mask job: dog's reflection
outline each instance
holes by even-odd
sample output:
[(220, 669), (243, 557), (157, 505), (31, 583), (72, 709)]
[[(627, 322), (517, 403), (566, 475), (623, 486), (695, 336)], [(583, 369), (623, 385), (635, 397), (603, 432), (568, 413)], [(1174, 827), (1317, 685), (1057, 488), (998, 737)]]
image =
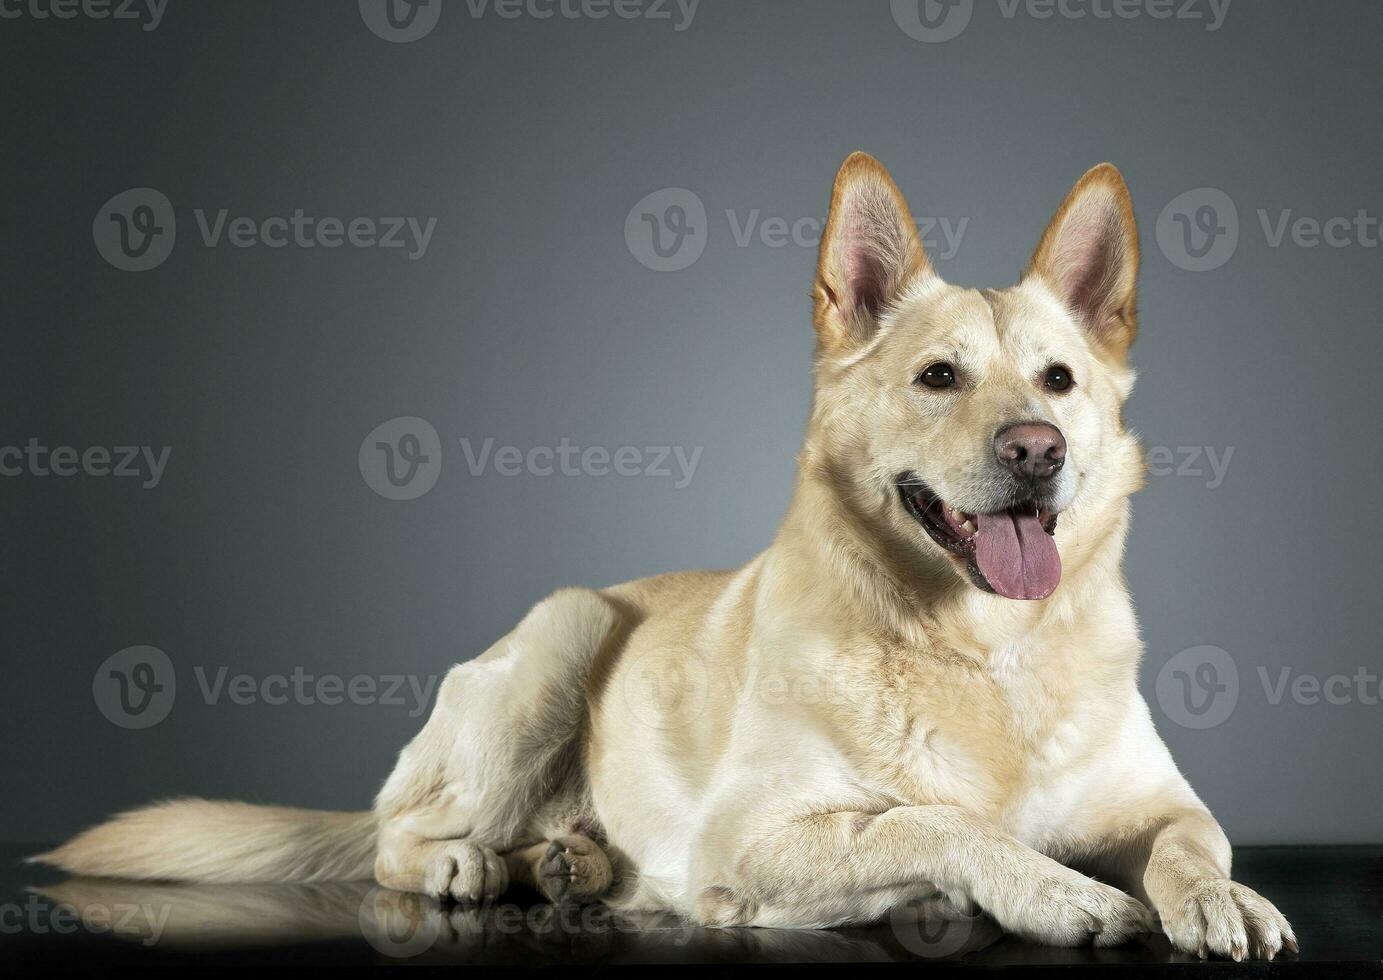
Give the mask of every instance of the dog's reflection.
[(441, 904), (419, 895), (386, 890), (371, 882), (340, 882), (309, 885), (185, 885), (74, 878), (33, 891), (54, 908), (71, 909), (91, 931), (109, 932), (122, 939), (168, 950), (230, 949), (334, 941), (367, 943), (380, 959), (456, 961), (501, 964), (543, 963), (813, 961), (856, 962), (955, 958), (993, 943), (1000, 934), (985, 918), (938, 922), (907, 912), (875, 928), (839, 931), (768, 929), (704, 929), (672, 914), (620, 912), (601, 905), (576, 907), (512, 903), (473, 908)]

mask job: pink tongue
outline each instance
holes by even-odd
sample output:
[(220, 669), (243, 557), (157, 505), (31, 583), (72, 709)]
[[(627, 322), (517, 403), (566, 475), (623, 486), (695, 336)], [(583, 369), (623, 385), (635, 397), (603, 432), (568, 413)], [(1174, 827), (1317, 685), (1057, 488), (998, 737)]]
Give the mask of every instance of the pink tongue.
[(1058, 585), (1061, 574), (1061, 561), (1053, 537), (1045, 532), (1035, 514), (1003, 513), (977, 515), (977, 531), (975, 537), (975, 560), (981, 573), (996, 592), (1011, 599), (1043, 599), (1050, 595)]

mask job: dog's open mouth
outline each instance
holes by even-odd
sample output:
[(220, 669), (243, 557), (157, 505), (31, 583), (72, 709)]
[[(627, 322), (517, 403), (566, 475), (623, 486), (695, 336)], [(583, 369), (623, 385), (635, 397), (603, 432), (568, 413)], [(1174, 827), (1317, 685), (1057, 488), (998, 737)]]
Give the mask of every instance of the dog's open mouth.
[(1061, 560), (1053, 537), (1058, 515), (1034, 503), (1026, 503), (999, 512), (974, 514), (955, 510), (910, 472), (899, 478), (897, 485), (904, 507), (939, 545), (965, 563), (968, 573), (978, 587), (1014, 599), (1044, 599), (1056, 589), (1061, 575)]

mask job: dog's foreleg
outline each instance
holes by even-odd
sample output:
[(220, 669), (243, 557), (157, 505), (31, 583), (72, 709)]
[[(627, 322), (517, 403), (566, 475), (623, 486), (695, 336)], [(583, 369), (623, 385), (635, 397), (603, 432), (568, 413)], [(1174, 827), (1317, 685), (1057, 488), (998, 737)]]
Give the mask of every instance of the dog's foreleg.
[(1295, 953), (1297, 946), (1291, 926), (1273, 904), (1249, 888), (1230, 879), (1230, 844), (1214, 818), (1205, 810), (1190, 808), (1177, 811), (1162, 820), (1152, 836), (1141, 883), (1170, 940), (1179, 948), (1205, 956), (1210, 953), (1241, 960), (1247, 957), (1270, 959), (1283, 947)]
[(711, 874), (697, 896), (696, 917), (713, 925), (825, 926), (874, 920), (911, 898), (938, 890), (974, 900), (1007, 930), (1050, 945), (1115, 945), (1152, 926), (1148, 910), (1133, 897), (1081, 874), (1037, 852), (957, 806), (899, 806), (876, 811), (836, 810), (803, 814), (761, 834), (749, 834), (750, 846), (717, 854), (709, 847), (703, 859), (722, 874)]
[(406, 832), (387, 830), (380, 837), (375, 869), (376, 880), (383, 886), (396, 890), (424, 894), (438, 900), (451, 900), (467, 904), (479, 904), (498, 897), (507, 889), (509, 881), (508, 867), (504, 859), (491, 848), (476, 841), (462, 838), (430, 839)]

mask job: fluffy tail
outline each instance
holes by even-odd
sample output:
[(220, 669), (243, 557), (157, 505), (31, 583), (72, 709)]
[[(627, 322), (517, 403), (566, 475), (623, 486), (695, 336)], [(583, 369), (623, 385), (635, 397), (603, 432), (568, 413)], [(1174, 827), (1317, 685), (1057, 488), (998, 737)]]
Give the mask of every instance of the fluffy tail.
[(308, 882), (372, 878), (377, 826), (372, 812), (331, 812), (184, 798), (126, 812), (85, 831), (51, 851), (28, 860), (53, 865), (75, 875), (131, 879), (231, 883)]

